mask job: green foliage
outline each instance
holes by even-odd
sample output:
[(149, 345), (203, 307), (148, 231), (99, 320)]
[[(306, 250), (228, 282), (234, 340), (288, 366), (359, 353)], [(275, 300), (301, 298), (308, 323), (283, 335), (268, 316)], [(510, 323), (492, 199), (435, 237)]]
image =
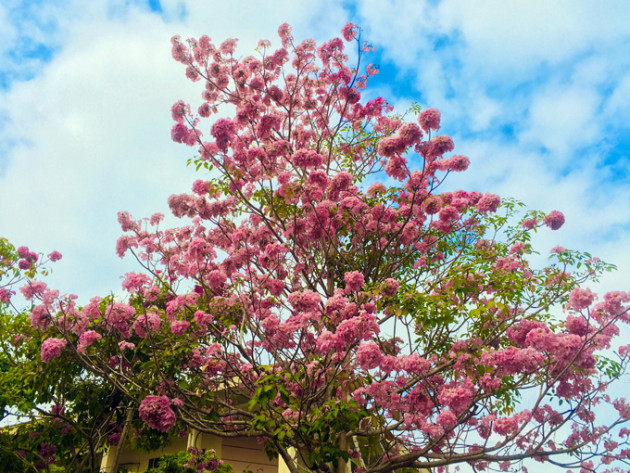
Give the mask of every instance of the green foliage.
[(180, 452), (176, 454), (166, 454), (160, 457), (158, 466), (147, 470), (147, 473), (202, 473), (206, 472), (227, 473), (231, 473), (232, 469), (231, 465), (221, 463), (214, 452), (209, 451), (207, 452)]

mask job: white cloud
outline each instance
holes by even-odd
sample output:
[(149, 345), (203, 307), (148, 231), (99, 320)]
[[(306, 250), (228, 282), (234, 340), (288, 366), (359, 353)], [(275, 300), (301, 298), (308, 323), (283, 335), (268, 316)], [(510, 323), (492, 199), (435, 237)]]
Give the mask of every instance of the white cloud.
[(579, 148), (595, 142), (601, 134), (600, 123), (597, 112), (601, 99), (595, 90), (581, 87), (572, 87), (552, 86), (533, 94), (528, 117), (525, 123), (527, 127), (519, 137), (522, 144), (540, 144), (546, 148), (553, 157), (554, 161), (559, 164), (564, 164), (569, 156)]
[(627, 21), (630, 16), (630, 6), (624, 1), (608, 2), (605, 8), (594, 8), (591, 2), (566, 0), (550, 2), (542, 0), (519, 0), (508, 2), (497, 0), (484, 0), (480, 2), (469, 2), (465, 0), (446, 0), (441, 2), (438, 11), (447, 28), (461, 32), (468, 47), (468, 53), (488, 67), (521, 71), (536, 63), (564, 61), (588, 49), (606, 44), (628, 34)]
[(627, 74), (620, 79), (609, 98), (604, 109), (606, 114), (615, 125), (623, 124), (627, 125), (630, 120), (630, 74)]
[(6, 7), (0, 4), (0, 52), (6, 52), (7, 46), (11, 44), (14, 40), (16, 36), (16, 29), (9, 20), (8, 16), (8, 12)]

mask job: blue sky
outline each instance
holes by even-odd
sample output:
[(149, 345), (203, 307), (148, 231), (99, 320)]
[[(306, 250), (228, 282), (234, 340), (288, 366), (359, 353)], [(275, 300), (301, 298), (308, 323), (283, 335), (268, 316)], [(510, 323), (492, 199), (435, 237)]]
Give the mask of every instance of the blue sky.
[(337, 35), (347, 20), (362, 26), (363, 35), (377, 50), (365, 60), (379, 64), (382, 72), (372, 80), (365, 96), (383, 96), (402, 112), (414, 102), (442, 110), (442, 131), (454, 137), (457, 153), (468, 155), (472, 163), (468, 172), (448, 177), (447, 187), (494, 192), (524, 201), (530, 208), (564, 211), (568, 223), (558, 232), (545, 232), (536, 239), (542, 254), (557, 245), (586, 250), (620, 266), (618, 272), (604, 279), (602, 289), (630, 289), (630, 58), (630, 2), (610, 1), (598, 12), (590, 1), (480, 1), (454, 0), (274, 1), (126, 0), (6, 1), (0, 7), (0, 234), (45, 253), (56, 248), (64, 254), (50, 282), (64, 292), (77, 293), (82, 300), (119, 289), (119, 275), (136, 268), (132, 261), (119, 261), (114, 254), (115, 241), (120, 234), (115, 212), (126, 209), (139, 218), (166, 211), (168, 195), (187, 191), (196, 174), (184, 166), (191, 150), (170, 142), (170, 104), (181, 98), (196, 103), (199, 89), (185, 79), (182, 68), (170, 58), (170, 37), (209, 34), (216, 42), (228, 37), (239, 37), (239, 55), (249, 55), (260, 38), (267, 38), (277, 45), (276, 27), (286, 21), (293, 25), (295, 38), (313, 37), (317, 42)]

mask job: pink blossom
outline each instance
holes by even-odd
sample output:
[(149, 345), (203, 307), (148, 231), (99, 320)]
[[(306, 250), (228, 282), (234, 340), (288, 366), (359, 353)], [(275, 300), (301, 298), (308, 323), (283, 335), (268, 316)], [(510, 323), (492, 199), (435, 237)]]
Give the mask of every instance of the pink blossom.
[(400, 137), (396, 136), (390, 136), (382, 139), (379, 143), (378, 149), (378, 153), (382, 156), (390, 158), (405, 151), (405, 143)]
[(87, 348), (87, 347), (91, 346), (94, 342), (102, 338), (100, 334), (92, 330), (88, 330), (81, 335), (78, 342), (77, 347), (77, 351), (80, 353), (85, 353)]
[(188, 330), (190, 323), (186, 321), (180, 320), (176, 321), (171, 322), (170, 327), (172, 333), (178, 336), (180, 336)]
[(302, 149), (298, 149), (292, 156), (292, 162), (296, 167), (305, 168), (303, 169), (309, 168), (318, 167), (324, 162), (324, 157), (320, 154), (313, 150)]
[(441, 116), (439, 110), (432, 108), (422, 110), (418, 117), (418, 122), (424, 131), (427, 133), (432, 129), (437, 131), (440, 127), (440, 120)]
[(584, 336), (588, 334), (588, 323), (584, 317), (580, 316), (574, 316), (568, 315), (565, 323), (565, 327), (569, 333), (574, 334), (581, 336)]
[(320, 170), (316, 170), (311, 172), (310, 172), (309, 176), (307, 180), (308, 184), (322, 190), (326, 188), (328, 184), (328, 177), (324, 171)]
[(207, 103), (204, 103), (199, 106), (197, 111), (199, 115), (200, 116), (206, 118), (210, 116), (212, 112), (212, 110), (211, 106)]
[(340, 96), (344, 99), (350, 104), (354, 104), (359, 102), (361, 96), (360, 92), (357, 88), (351, 87), (345, 87), (340, 90)]
[(347, 42), (351, 41), (356, 37), (358, 29), (358, 27), (352, 23), (348, 22), (343, 28), (342, 31), (342, 35)]
[(527, 219), (523, 220), (522, 225), (523, 228), (530, 230), (534, 228), (538, 223), (538, 220), (534, 218), (529, 218), (531, 219)]
[(5, 288), (0, 288), (0, 303), (7, 303), (10, 301), (11, 297), (14, 293)]
[(52, 323), (52, 318), (49, 312), (48, 308), (45, 304), (41, 304), (34, 307), (29, 317), (30, 321), (34, 329), (47, 330)]
[(149, 221), (151, 225), (156, 226), (164, 219), (164, 214), (160, 213), (155, 213), (149, 218), (151, 219)]
[(156, 301), (161, 292), (160, 287), (154, 285), (144, 290), (144, 297), (149, 301)]
[(288, 47), (293, 39), (291, 35), (291, 26), (287, 23), (283, 23), (278, 29), (278, 34), (281, 39), (283, 47)]
[(217, 270), (213, 270), (207, 275), (206, 280), (207, 283), (213, 291), (221, 291), (227, 281), (227, 277), (223, 271)]
[(163, 432), (167, 432), (175, 425), (176, 419), (175, 414), (171, 408), (169, 399), (165, 396), (161, 396), (149, 395), (144, 398), (139, 407), (139, 417), (152, 428)]
[(216, 145), (221, 151), (226, 152), (228, 144), (232, 141), (235, 133), (235, 129), (236, 125), (232, 120), (228, 119), (218, 119), (214, 124), (211, 129), (211, 134), (216, 140)]
[(612, 291), (604, 294), (604, 307), (608, 314), (612, 316), (616, 316), (620, 314), (624, 309), (622, 304), (630, 302), (630, 293), (619, 291)]
[(519, 424), (518, 423), (518, 418), (514, 417), (504, 417), (495, 420), (493, 424), (493, 431), (500, 435), (506, 436), (514, 433), (518, 431)]
[(356, 359), (358, 363), (362, 369), (367, 370), (377, 368), (383, 357), (380, 347), (374, 342), (370, 342), (368, 343), (361, 343), (358, 348), (356, 354)]
[(190, 115), (190, 106), (181, 100), (178, 100), (171, 108), (171, 114), (174, 121), (178, 123), (184, 123), (186, 117)]
[(159, 314), (155, 312), (148, 312), (145, 314), (140, 314), (136, 320), (133, 324), (133, 328), (137, 335), (141, 338), (146, 338), (149, 332), (154, 332), (160, 328), (161, 320)]
[(451, 157), (448, 161), (449, 161), (449, 169), (456, 172), (461, 172), (466, 170), (470, 163), (470, 159), (465, 156), (460, 155), (456, 155)]
[(439, 392), (438, 399), (443, 406), (447, 406), (457, 414), (465, 411), (469, 406), (471, 402), (472, 396), (474, 393), (474, 387), (470, 381), (468, 380), (462, 383), (453, 383), (443, 386)]
[(46, 284), (44, 282), (34, 281), (30, 281), (19, 289), (27, 300), (31, 300), (37, 296), (42, 297), (47, 288)]
[(621, 398), (613, 401), (613, 406), (617, 411), (619, 415), (622, 419), (630, 419), (630, 405), (627, 403), (625, 398)]
[(294, 292), (289, 295), (288, 300), (291, 305), (298, 311), (308, 311), (317, 309), (321, 301), (321, 297), (318, 293), (308, 290), (300, 292)]
[(177, 123), (172, 127), (171, 132), (171, 137), (174, 142), (179, 143), (185, 144), (189, 146), (193, 146), (197, 141), (197, 133), (182, 123)]
[(555, 210), (546, 215), (543, 223), (553, 230), (559, 229), (563, 225), (565, 221), (565, 216), (560, 212)]
[(17, 251), (19, 256), (24, 259), (30, 262), (37, 262), (38, 258), (38, 256), (36, 253), (32, 252), (26, 246), (22, 246), (17, 249)]
[(131, 293), (139, 292), (146, 285), (151, 284), (151, 279), (147, 275), (140, 273), (128, 273), (125, 275), (125, 279), (122, 284), (122, 288), (128, 292)]
[[(263, 139), (269, 137), (273, 131), (279, 129), (282, 123), (282, 117), (277, 114), (270, 114), (262, 116), (259, 120), (258, 125), (256, 130), (259, 138)], [(217, 140), (217, 144), (221, 149), (221, 147)]]
[(22, 270), (26, 270), (30, 269), (31, 265), (31, 261), (26, 259), (20, 259), (18, 262), (18, 268)]
[(234, 53), (238, 40), (239, 39), (229, 38), (224, 41), (223, 41), (219, 47), (219, 49), (223, 54), (230, 55)]
[(349, 272), (346, 272), (344, 276), (345, 284), (345, 292), (349, 294), (350, 293), (359, 290), (363, 288), (365, 284), (364, 275), (357, 271), (353, 271)]
[(477, 209), (482, 213), (491, 213), (496, 212), (500, 204), (501, 199), (497, 194), (486, 193), (479, 201), (477, 204)]
[(380, 193), (383, 193), (387, 191), (386, 187), (381, 183), (380, 182), (376, 182), (372, 184), (371, 184), (368, 189), (367, 191), (367, 195), (372, 196), (376, 195)]
[(405, 145), (408, 147), (413, 145), (419, 143), (422, 138), (423, 134), (419, 127), (414, 123), (406, 123), (399, 128), (397, 134)]
[(58, 261), (62, 258), (62, 254), (57, 251), (54, 251), (50, 253), (46, 256), (50, 259), (50, 261), (54, 262)]
[(118, 346), (121, 351), (124, 351), (128, 349), (131, 350), (135, 349), (136, 344), (127, 341), (125, 340), (118, 342)]
[(399, 356), (401, 368), (411, 375), (411, 374), (422, 375), (430, 368), (431, 364), (427, 359), (422, 358), (416, 353), (406, 356)]
[(275, 279), (269, 279), (265, 282), (264, 286), (269, 292), (272, 296), (276, 296), (276, 297), (281, 295), (285, 288), (285, 283), (279, 280)]
[(454, 149), (454, 145), (453, 141), (449, 136), (445, 135), (440, 135), (432, 138), (429, 144), (429, 156), (432, 157), (442, 156), (442, 155), (450, 152)]
[(393, 297), (396, 293), (397, 292), (399, 287), (399, 284), (395, 279), (389, 278), (382, 283), (381, 289), (382, 293), (385, 297)]
[(389, 159), (385, 169), (387, 175), (399, 181), (403, 181), (409, 174), (406, 164), (406, 160), (403, 156), (394, 155)]
[(436, 418), (436, 423), (441, 426), (445, 429), (453, 428), (457, 423), (457, 418), (455, 414), (450, 410), (443, 410)]
[(369, 76), (373, 76), (379, 73), (379, 67), (372, 64), (369, 64), (366, 69), (367, 75)]
[(570, 294), (568, 303), (569, 307), (577, 311), (579, 311), (588, 308), (592, 304), (595, 299), (596, 295), (589, 289), (575, 288)]
[(207, 325), (211, 323), (213, 320), (213, 316), (200, 310), (199, 310), (194, 313), (194, 319), (197, 324), (202, 330), (206, 330), (207, 329)]
[(195, 180), (192, 186), (192, 190), (195, 194), (200, 195), (202, 196), (207, 194), (210, 187), (210, 185), (209, 181), (199, 180)]
[(65, 339), (52, 338), (48, 338), (42, 343), (41, 350), (41, 358), (44, 363), (48, 363), (53, 359), (59, 357), (62, 349), (66, 346), (67, 342)]
[(339, 198), (341, 192), (346, 190), (352, 186), (353, 180), (352, 175), (346, 171), (342, 171), (336, 174), (330, 182), (328, 189), (330, 199), (335, 200)]
[(130, 336), (129, 327), (131, 318), (135, 315), (136, 311), (133, 307), (123, 303), (115, 303), (106, 309), (106, 313), (105, 318), (107, 326), (118, 330), (123, 337), (127, 337)]
[(195, 210), (191, 203), (191, 198), (186, 194), (180, 194), (178, 195), (174, 194), (168, 197), (168, 204), (174, 216), (179, 217), (187, 216), (192, 218), (195, 214)]

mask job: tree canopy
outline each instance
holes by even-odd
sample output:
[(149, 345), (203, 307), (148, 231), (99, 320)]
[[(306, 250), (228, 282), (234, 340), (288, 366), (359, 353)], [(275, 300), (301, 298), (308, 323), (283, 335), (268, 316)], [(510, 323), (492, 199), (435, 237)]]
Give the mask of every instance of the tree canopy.
[[(44, 369), (55, 366), (74, 367), (66, 374), (83, 373), (91, 388), (116, 396), (156, 434), (185, 428), (224, 437), (247, 436), (260, 437), (269, 456), (280, 456), (292, 471), (327, 473), (350, 467), (359, 473), (384, 473), (413, 467), (439, 471), (448, 465), (468, 464), (475, 470), (519, 470), (525, 458), (585, 471), (612, 470), (628, 460), (630, 404), (610, 396), (607, 389), (626, 369), (629, 345), (613, 350), (620, 323), (628, 323), (629, 292), (609, 292), (599, 299), (587, 286), (611, 266), (588, 254), (556, 247), (546, 267), (532, 267), (532, 234), (546, 227), (556, 231), (565, 221), (561, 212), (528, 211), (518, 201), (472, 190), (445, 191), (439, 188), (449, 173), (466, 171), (470, 159), (453, 153), (454, 141), (441, 131), (439, 110), (416, 107), (401, 116), (382, 97), (366, 100), (361, 96), (378, 67), (360, 62), (371, 50), (352, 23), (345, 26), (341, 36), (319, 45), (311, 40), (295, 43), (289, 25), (279, 27), (280, 49), (262, 40), (255, 56), (236, 58), (234, 38), (217, 45), (207, 36), (188, 40), (172, 37), (172, 54), (202, 91), (198, 107), (179, 101), (172, 106), (172, 139), (199, 151), (190, 161), (202, 175), (190, 192), (169, 197), (169, 208), (183, 222), (178, 228), (161, 229), (162, 214), (135, 221), (127, 212), (118, 213), (123, 234), (116, 246), (118, 256), (133, 255), (144, 270), (126, 275), (122, 286), (129, 298), (96, 297), (84, 306), (30, 278), (21, 291), (34, 305), (29, 317)], [(19, 268), (33, 269), (36, 257), (18, 256)], [(344, 48), (357, 46), (352, 65)]]

